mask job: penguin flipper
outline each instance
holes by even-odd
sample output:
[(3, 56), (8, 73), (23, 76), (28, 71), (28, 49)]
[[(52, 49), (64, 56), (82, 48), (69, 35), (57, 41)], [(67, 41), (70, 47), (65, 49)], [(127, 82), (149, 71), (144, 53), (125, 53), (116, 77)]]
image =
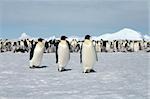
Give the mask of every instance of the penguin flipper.
[(71, 46), (69, 42), (70, 41), (66, 41), (68, 45), (69, 49), (70, 50), (71, 50)]
[(34, 45), (32, 45), (32, 47), (30, 51), (30, 61), (33, 57), (34, 53), (34, 51), (36, 44)]
[(58, 63), (58, 48), (59, 42), (55, 44), (56, 48), (55, 55), (56, 53), (56, 63)]
[(58, 63), (58, 51), (56, 49), (56, 63)]
[(94, 48), (96, 57), (96, 61), (98, 61), (98, 58), (95, 46)]
[[(69, 53), (71, 50), (71, 46), (69, 42), (70, 41), (66, 41), (68, 45), (69, 49)], [(70, 58), (70, 52), (69, 54), (69, 60)]]
[(80, 54), (80, 63), (82, 63), (82, 50), (83, 44), (81, 45)]

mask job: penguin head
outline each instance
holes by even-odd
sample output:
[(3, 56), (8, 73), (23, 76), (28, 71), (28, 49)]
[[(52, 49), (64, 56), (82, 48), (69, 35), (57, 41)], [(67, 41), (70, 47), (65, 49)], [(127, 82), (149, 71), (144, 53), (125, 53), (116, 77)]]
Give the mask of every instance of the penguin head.
[(67, 37), (65, 36), (61, 36), (61, 40), (66, 40)]
[(91, 36), (89, 35), (87, 35), (86, 34), (85, 39), (88, 39), (89, 40)]
[(38, 38), (38, 42), (41, 42), (45, 39), (40, 38)]

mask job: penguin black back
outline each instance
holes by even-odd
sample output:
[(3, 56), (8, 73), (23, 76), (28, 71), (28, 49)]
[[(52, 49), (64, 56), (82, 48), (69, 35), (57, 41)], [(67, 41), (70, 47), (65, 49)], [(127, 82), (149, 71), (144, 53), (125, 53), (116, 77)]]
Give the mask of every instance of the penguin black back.
[(80, 54), (80, 63), (82, 63), (82, 50), (83, 44), (81, 45)]

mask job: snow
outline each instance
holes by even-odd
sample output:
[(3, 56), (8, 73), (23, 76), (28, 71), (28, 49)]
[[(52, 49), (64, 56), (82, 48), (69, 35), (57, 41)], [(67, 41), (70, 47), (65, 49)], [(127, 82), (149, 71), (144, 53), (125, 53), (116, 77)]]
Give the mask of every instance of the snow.
[(57, 38), (54, 36), (52, 36), (44, 40), (48, 40), (46, 41), (50, 40), (53, 40)]
[(149, 61), (150, 54), (145, 52), (129, 53), (99, 53), (98, 56), (99, 60), (94, 66), (97, 73), (82, 74), (82, 66), (79, 62), (79, 53), (71, 53), (71, 59), (69, 63), (66, 68), (70, 70), (63, 72), (57, 72), (57, 64), (55, 64), (55, 53), (44, 54), (43, 60), (42, 62), (42, 66), (47, 66), (46, 68), (32, 69), (28, 69), (29, 61), (28, 63), (29, 55), (28, 53), (22, 54), (24, 53), (14, 53), (8, 52), (0, 54), (0, 99), (148, 99), (150, 92), (148, 94), (148, 87), (150, 78), (150, 74), (148, 66), (149, 65)]
[(71, 40), (76, 39), (77, 41), (81, 41), (84, 40), (84, 37), (74, 36), (70, 36), (66, 39), (69, 41), (73, 41)]
[(104, 34), (99, 37), (100, 39), (109, 40), (127, 40), (125, 39), (130, 40), (143, 40), (143, 35), (142, 37), (141, 33), (134, 30), (127, 28), (125, 28), (115, 33), (108, 33)]
[[(111, 33), (104, 33), (103, 35), (97, 36), (92, 36), (92, 39), (95, 40), (101, 40), (99, 39), (108, 40), (143, 40), (143, 38), (146, 40), (150, 41), (150, 36), (146, 35), (142, 35), (142, 33), (141, 33), (129, 28), (125, 28), (118, 31), (119, 32)], [(22, 33), (22, 35), (18, 38), (21, 39), (27, 39), (25, 38), (35, 39), (35, 40), (39, 38), (40, 37), (32, 37), (26, 34), (27, 33)], [(84, 37), (74, 36), (69, 36), (67, 40), (69, 41), (73, 41), (71, 40), (75, 39), (79, 41), (80, 39), (80, 41), (84, 40)], [(60, 39), (54, 35), (46, 38), (43, 38), (48, 41), (48, 40), (55, 39)]]
[(20, 37), (19, 38), (19, 39), (23, 39), (32, 38), (30, 36), (25, 33), (22, 33)]
[(149, 41), (150, 41), (150, 36), (148, 35), (144, 35), (144, 40)]
[[(107, 40), (143, 40), (144, 37), (143, 37), (142, 33), (141, 33), (129, 28), (125, 28), (118, 31), (119, 32), (111, 33), (104, 33), (103, 35), (97, 36), (92, 36), (92, 39), (95, 40), (102, 40), (100, 39)], [(73, 37), (67, 37), (69, 38), (69, 42), (70, 41), (74, 38), (78, 40), (82, 40), (85, 38), (83, 37), (79, 37), (75, 36)], [(145, 35), (145, 39), (148, 40), (150, 40), (150, 37), (147, 35)]]

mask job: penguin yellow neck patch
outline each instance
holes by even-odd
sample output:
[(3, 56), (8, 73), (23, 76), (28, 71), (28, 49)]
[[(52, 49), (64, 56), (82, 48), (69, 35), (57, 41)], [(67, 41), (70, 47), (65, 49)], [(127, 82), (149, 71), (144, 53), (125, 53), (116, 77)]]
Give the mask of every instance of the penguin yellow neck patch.
[(66, 44), (66, 40), (61, 40), (60, 44), (61, 43), (62, 44)]
[(42, 42), (38, 42), (38, 45), (42, 47), (43, 45), (44, 47), (44, 43)]
[(85, 40), (84, 43), (88, 45), (92, 44), (91, 43), (91, 41), (89, 40)]

